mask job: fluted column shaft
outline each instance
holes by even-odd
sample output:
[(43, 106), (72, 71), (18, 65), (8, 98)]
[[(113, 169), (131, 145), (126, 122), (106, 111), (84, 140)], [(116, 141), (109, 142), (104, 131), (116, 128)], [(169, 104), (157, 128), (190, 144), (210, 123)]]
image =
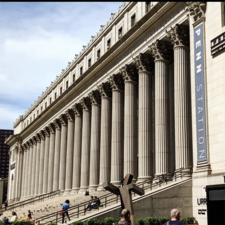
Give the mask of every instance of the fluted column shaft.
[(60, 153), (61, 137), (61, 130), (60, 128), (56, 128), (55, 135), (55, 145), (54, 162), (54, 167), (53, 184), (53, 191), (59, 190), (59, 171), (60, 165), (59, 167), (60, 163)]
[(45, 145), (45, 140), (43, 136), (42, 137), (41, 141), (40, 156), (39, 172), (39, 182), (38, 193), (40, 196), (43, 192), (43, 174), (44, 170), (43, 169), (44, 161)]
[(30, 196), (33, 196), (34, 194), (35, 185), (34, 187), (35, 183), (35, 172), (36, 166), (35, 168), (36, 162), (36, 158), (37, 144), (35, 143), (34, 143), (33, 148), (32, 152), (33, 151), (32, 155), (31, 164), (32, 169), (31, 170), (31, 181), (30, 179), (31, 185), (31, 189)]
[(23, 167), (23, 161), (24, 163), (23, 158), (24, 155), (21, 144), (20, 146), (19, 155), (19, 160), (20, 158), (19, 163), (19, 167), (18, 180), (19, 178), (18, 183), (17, 191), (18, 191), (17, 197), (20, 198), (21, 198), (22, 191), (21, 187), (22, 189), (22, 183)]
[(112, 130), (111, 151), (111, 183), (117, 186), (120, 186), (122, 177), (123, 179), (123, 147), (124, 141), (123, 143), (124, 131), (124, 91), (122, 90), (112, 90)]
[(156, 175), (158, 175), (169, 172), (168, 171), (168, 159), (169, 141), (168, 130), (169, 126), (168, 125), (169, 120), (168, 113), (169, 113), (168, 108), (168, 61), (167, 61), (163, 59), (158, 59), (160, 60), (155, 60), (155, 136), (155, 141), (156, 171)]
[(133, 182), (135, 182), (137, 177), (137, 82), (131, 81), (127, 80), (129, 81), (125, 81), (125, 93), (124, 124), (124, 176), (127, 174), (132, 174), (133, 176)]
[(90, 133), (91, 125), (91, 111), (87, 109), (84, 109), (83, 112), (82, 131), (82, 144), (81, 163), (81, 176), (80, 187), (81, 185), (79, 192), (81, 193), (84, 191), (86, 191), (89, 185), (89, 171), (90, 165), (89, 167), (90, 159), (90, 137), (91, 131)]
[(100, 122), (101, 112), (100, 105), (98, 104), (92, 104), (91, 121), (91, 137), (90, 156), (90, 173), (89, 186), (89, 190), (96, 190), (98, 186), (99, 182), (99, 166), (100, 146)]
[(34, 191), (34, 195), (36, 196), (38, 195), (39, 179), (40, 162), (40, 148), (41, 146), (40, 139), (37, 143), (36, 155), (35, 159), (35, 163), (34, 165), (36, 166), (35, 173), (35, 178)]
[(27, 183), (27, 196), (30, 197), (31, 195), (31, 184), (32, 174), (32, 170), (33, 164), (32, 166), (33, 152), (33, 145), (32, 147), (30, 146), (28, 161), (28, 168)]
[(48, 182), (47, 188), (47, 192), (52, 192), (53, 190), (53, 181), (54, 165), (54, 161), (55, 145), (55, 131), (53, 130), (51, 130), (50, 134), (50, 138), (49, 153), (48, 170), (48, 178), (47, 182)]
[(138, 166), (139, 170), (138, 171), (138, 181), (140, 182), (148, 179), (152, 179), (152, 159), (151, 148), (152, 146), (150, 133), (151, 131), (152, 109), (151, 104), (152, 106), (152, 100), (151, 77), (151, 73), (146, 71), (141, 71), (143, 72), (139, 72), (139, 96), (138, 94), (139, 99), (138, 104), (139, 102), (138, 111), (139, 115), (138, 116), (138, 151), (139, 149), (138, 156), (138, 161), (139, 159)]
[(187, 168), (191, 165), (191, 146), (190, 139), (191, 141), (190, 132), (190, 117), (189, 92), (188, 87), (189, 89), (188, 79), (189, 75), (189, 48), (185, 46), (175, 46), (174, 49), (174, 96), (175, 108), (174, 112), (175, 118), (175, 146), (176, 166), (176, 170), (182, 167)]
[(111, 98), (103, 96), (101, 102), (101, 129), (100, 148), (100, 168), (99, 185), (98, 190), (102, 190), (103, 188), (103, 183), (107, 181), (109, 182), (110, 180), (110, 173), (111, 173), (110, 169), (111, 153), (111, 114), (112, 116), (111, 107)]
[(17, 148), (15, 155), (16, 153), (16, 168), (15, 172), (14, 176), (15, 174), (14, 179), (14, 194), (13, 198), (17, 198), (17, 193), (18, 179), (19, 165), (19, 151)]
[(65, 183), (65, 190), (64, 195), (69, 194), (72, 189), (72, 185), (73, 171), (73, 157), (74, 137), (74, 120), (72, 119), (68, 119), (68, 127), (67, 144), (67, 148), (66, 165)]
[(22, 195), (21, 193), (22, 197), (26, 197), (25, 196), (26, 191), (25, 193), (26, 185), (26, 175), (27, 167), (26, 169), (27, 159), (27, 151), (25, 148), (24, 153), (24, 159), (23, 168), (22, 183)]
[(65, 180), (66, 164), (66, 160), (67, 144), (67, 125), (62, 124), (61, 127), (61, 140), (60, 157), (60, 164), (59, 181), (59, 190), (61, 190), (61, 192), (64, 192), (65, 188)]
[(82, 118), (80, 114), (76, 114), (75, 117), (74, 137), (74, 149), (73, 168), (73, 187), (71, 193), (71, 194), (76, 193), (79, 191), (80, 185), (80, 181), (81, 163), (81, 152), (82, 134)]

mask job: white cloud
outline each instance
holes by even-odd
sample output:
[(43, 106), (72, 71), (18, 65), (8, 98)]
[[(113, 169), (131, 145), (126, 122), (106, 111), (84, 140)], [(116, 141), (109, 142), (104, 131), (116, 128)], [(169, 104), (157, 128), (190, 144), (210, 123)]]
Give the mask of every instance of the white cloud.
[[(23, 114), (38, 97), (55, 78), (66, 67), (68, 62), (74, 60), (74, 55), (79, 53), (83, 46), (88, 43), (92, 35), (96, 35), (99, 30), (101, 24), (105, 24), (109, 19), (112, 12), (116, 12), (121, 2), (32, 2), (28, 3), (24, 2), (12, 2), (8, 3), (4, 2), (0, 2), (0, 48), (1, 52), (0, 57), (0, 110), (1, 114), (0, 121), (0, 127), (5, 129), (10, 128), (17, 117)], [(17, 109), (15, 111), (15, 101)]]

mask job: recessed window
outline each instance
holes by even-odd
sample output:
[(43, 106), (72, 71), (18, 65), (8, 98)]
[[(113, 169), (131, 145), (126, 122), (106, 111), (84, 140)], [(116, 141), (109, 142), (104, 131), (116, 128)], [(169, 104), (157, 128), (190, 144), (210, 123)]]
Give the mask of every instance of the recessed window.
[(99, 59), (101, 55), (100, 56), (101, 52), (100, 54), (100, 48), (97, 52), (97, 59)]
[(27, 120), (27, 126), (29, 124), (29, 120)]
[(37, 110), (37, 115), (39, 115), (39, 110)]
[(146, 13), (150, 11), (151, 7), (151, 2), (146, 2)]
[(68, 87), (68, 81), (66, 81), (66, 90)]
[(47, 102), (45, 102), (45, 110), (47, 107)]
[(51, 105), (51, 97), (49, 101), (50, 103)]
[(55, 101), (57, 97), (57, 93), (55, 91)]
[(83, 67), (80, 67), (80, 75), (84, 74), (83, 73)]
[(41, 113), (43, 111), (43, 107), (41, 105)]
[(33, 116), (34, 120), (35, 118), (35, 113)]
[(91, 67), (91, 57), (88, 61), (88, 67)]
[(107, 44), (107, 51), (111, 46), (111, 39), (108, 39)]
[(122, 38), (122, 26), (118, 31), (118, 37), (119, 39)]
[(32, 117), (30, 117), (30, 122), (32, 122)]
[(73, 74), (73, 82), (75, 82), (75, 74)]
[(131, 27), (133, 27), (135, 23), (136, 19), (136, 15), (134, 14), (131, 18)]
[(60, 87), (60, 94), (62, 94), (62, 87)]

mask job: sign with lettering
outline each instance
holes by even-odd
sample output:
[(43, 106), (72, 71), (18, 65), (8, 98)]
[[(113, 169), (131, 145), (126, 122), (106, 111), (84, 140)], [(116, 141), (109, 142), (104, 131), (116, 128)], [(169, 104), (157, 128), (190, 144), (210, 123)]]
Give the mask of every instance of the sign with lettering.
[(10, 169), (13, 170), (11, 169), (15, 169), (15, 163), (14, 163), (10, 165)]
[(194, 28), (194, 41), (195, 73), (195, 88), (196, 108), (196, 112), (197, 144), (197, 160), (198, 162), (207, 161), (207, 146), (206, 131), (205, 100), (205, 82), (204, 75), (205, 77), (204, 57), (204, 52), (203, 31), (203, 24), (201, 24)]
[(225, 32), (223, 33), (212, 40), (211, 41), (211, 55), (213, 55), (219, 52), (224, 49), (225, 49)]

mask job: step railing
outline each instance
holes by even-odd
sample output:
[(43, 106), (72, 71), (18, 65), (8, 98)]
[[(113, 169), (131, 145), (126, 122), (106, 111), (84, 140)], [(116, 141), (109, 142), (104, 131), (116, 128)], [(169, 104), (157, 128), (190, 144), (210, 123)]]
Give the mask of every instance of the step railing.
[(6, 211), (10, 210), (14, 210), (16, 208), (24, 206), (29, 204), (33, 204), (38, 201), (44, 201), (44, 199), (47, 199), (52, 198), (57, 195), (60, 195), (60, 190), (55, 191), (51, 192), (45, 194), (39, 195), (35, 197), (29, 198), (31, 199), (25, 199), (27, 200), (17, 202), (9, 205), (7, 206), (7, 210), (2, 209), (0, 210), (0, 214), (1, 214)]
[[(181, 168), (175, 171), (164, 174), (157, 176), (155, 176), (153, 180), (146, 180), (142, 182), (136, 183), (136, 185), (144, 189), (144, 190), (148, 190), (149, 188), (150, 192), (153, 188), (159, 187), (163, 184), (168, 185), (166, 184), (170, 181), (175, 181), (180, 178), (181, 179), (185, 176), (190, 176), (191, 178), (192, 172), (192, 167), (191, 167), (187, 169)], [(85, 201), (69, 208), (68, 211), (70, 218), (79, 218), (80, 215), (84, 216), (85, 214), (86, 216), (86, 210), (85, 210), (90, 203), (90, 201)], [(60, 215), (61, 210), (60, 210), (38, 218), (35, 221), (42, 224), (55, 223), (57, 224), (62, 218)], [(120, 201), (120, 197), (114, 194), (110, 193), (99, 197), (99, 198), (101, 202), (100, 206), (97, 207), (98, 211), (102, 206), (106, 208), (109, 204), (113, 203), (117, 203)], [(134, 198), (135, 197), (135, 193), (133, 192), (132, 194)], [(66, 216), (64, 217), (65, 221), (67, 220)]]

